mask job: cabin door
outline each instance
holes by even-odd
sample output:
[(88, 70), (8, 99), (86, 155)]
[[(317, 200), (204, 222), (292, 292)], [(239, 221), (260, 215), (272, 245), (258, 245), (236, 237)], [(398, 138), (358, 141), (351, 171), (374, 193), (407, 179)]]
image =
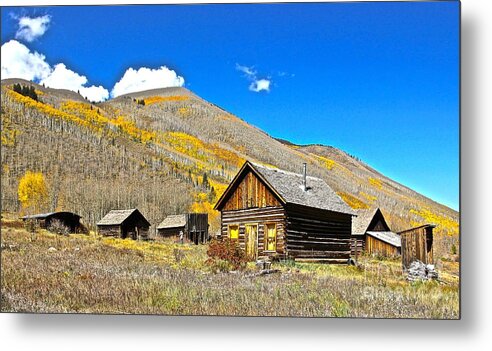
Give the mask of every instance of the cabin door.
[(249, 224), (245, 226), (245, 240), (246, 256), (248, 260), (256, 260), (257, 256), (258, 240), (258, 225), (256, 224), (253, 225)]

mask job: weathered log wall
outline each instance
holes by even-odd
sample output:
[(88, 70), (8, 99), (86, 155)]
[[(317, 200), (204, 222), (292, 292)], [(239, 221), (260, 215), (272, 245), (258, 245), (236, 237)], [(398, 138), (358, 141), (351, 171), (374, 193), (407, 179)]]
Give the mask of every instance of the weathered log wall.
[(350, 255), (351, 223), (351, 215), (305, 207), (292, 205), (286, 206), (287, 214), (287, 236), (286, 238), (287, 250), (288, 257), (301, 258), (349, 259)]
[(232, 225), (239, 225), (239, 234), (238, 241), (241, 248), (245, 250), (245, 227), (249, 224), (253, 225), (258, 224), (258, 256), (271, 255), (275, 252), (265, 252), (265, 240), (266, 224), (275, 224), (277, 232), (276, 247), (276, 253), (281, 255), (285, 253), (285, 210), (280, 206), (275, 207), (269, 207), (229, 211), (222, 211), (221, 216), (221, 221), (222, 225), (221, 230), (222, 237), (229, 237), (228, 227)]
[(101, 235), (106, 236), (121, 237), (121, 227), (118, 225), (102, 225), (98, 226), (98, 233)]
[[(364, 252), (365, 248), (365, 235), (352, 235), (351, 242), (351, 256), (359, 256)], [(357, 252), (356, 254), (356, 250), (357, 248)]]

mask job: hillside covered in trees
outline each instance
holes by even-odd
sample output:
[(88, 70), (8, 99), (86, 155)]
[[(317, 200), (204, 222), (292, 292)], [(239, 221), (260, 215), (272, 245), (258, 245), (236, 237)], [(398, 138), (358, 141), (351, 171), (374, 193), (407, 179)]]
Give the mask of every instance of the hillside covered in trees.
[[(77, 93), (47, 88), (27, 81), (14, 79), (2, 81), (1, 102), (2, 151), (1, 155), (2, 171), (1, 195), (2, 211), (25, 213), (62, 210), (79, 213), (90, 228), (110, 209), (138, 207), (154, 226), (167, 215), (186, 211), (209, 212), (212, 233), (217, 230), (220, 216), (212, 209), (215, 202), (245, 160), (256, 162), (292, 171), (299, 172), (304, 161), (308, 164), (309, 174), (322, 178), (355, 210), (379, 206), (388, 219), (393, 230), (401, 230), (423, 223), (436, 223), (436, 249), (443, 255), (458, 245), (459, 213), (428, 198), (384, 176), (363, 162), (334, 147), (318, 145), (299, 146), (273, 137), (184, 88), (168, 88), (129, 94), (97, 104), (89, 102)], [(36, 180), (38, 186), (23, 186), (21, 180), (27, 185), (26, 176)], [(31, 197), (37, 200), (33, 202), (26, 201)]]

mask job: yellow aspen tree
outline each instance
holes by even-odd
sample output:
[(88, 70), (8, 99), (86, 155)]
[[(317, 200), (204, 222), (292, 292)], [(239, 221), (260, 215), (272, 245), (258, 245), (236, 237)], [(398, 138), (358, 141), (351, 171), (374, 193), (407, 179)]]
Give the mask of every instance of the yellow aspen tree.
[(39, 172), (35, 172), (27, 171), (21, 179), (20, 178), (18, 189), (18, 197), (23, 209), (33, 209), (37, 211), (46, 205), (48, 201), (48, 191), (45, 179), (43, 174)]

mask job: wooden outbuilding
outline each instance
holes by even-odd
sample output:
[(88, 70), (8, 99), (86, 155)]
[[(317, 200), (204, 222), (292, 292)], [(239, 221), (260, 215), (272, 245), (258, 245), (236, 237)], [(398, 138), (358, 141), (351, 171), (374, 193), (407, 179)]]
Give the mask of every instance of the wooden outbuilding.
[(357, 210), (357, 217), (353, 218), (352, 227), (352, 233), (351, 252), (352, 256), (357, 256), (363, 251), (370, 254), (391, 257), (395, 257), (401, 255), (401, 241), (399, 235), (391, 231), (380, 209), (376, 208), (367, 210)]
[(86, 233), (86, 228), (80, 223), (81, 216), (71, 212), (61, 211), (59, 212), (54, 212), (39, 214), (31, 215), (27, 215), (20, 218), (24, 221), (34, 221), (41, 228), (49, 230), (52, 227), (59, 225), (66, 227), (70, 233)]
[(178, 240), (179, 242), (181, 234), (183, 237), (183, 242), (189, 242), (197, 244), (209, 242), (209, 234), (208, 213), (187, 213), (185, 214), (171, 215), (165, 218), (157, 227), (157, 233), (159, 237), (172, 238)]
[(141, 213), (138, 209), (128, 209), (126, 210), (112, 210), (107, 214), (97, 223), (98, 231), (101, 235), (118, 237), (123, 238), (131, 238), (135, 240), (148, 238), (150, 224), (146, 218)]
[(302, 174), (293, 173), (252, 163), (246, 161), (214, 207), (221, 212), (221, 237), (227, 237), (238, 242), (250, 261), (267, 255), (306, 261), (318, 261), (338, 263), (346, 263), (350, 257), (351, 222), (354, 211), (328, 186), (324, 180), (306, 175), (306, 164)]
[(436, 226), (431, 224), (428, 224), (409, 229), (398, 233), (401, 237), (402, 259), (403, 268), (407, 269), (414, 260), (419, 260), (425, 264), (433, 264), (433, 230)]

